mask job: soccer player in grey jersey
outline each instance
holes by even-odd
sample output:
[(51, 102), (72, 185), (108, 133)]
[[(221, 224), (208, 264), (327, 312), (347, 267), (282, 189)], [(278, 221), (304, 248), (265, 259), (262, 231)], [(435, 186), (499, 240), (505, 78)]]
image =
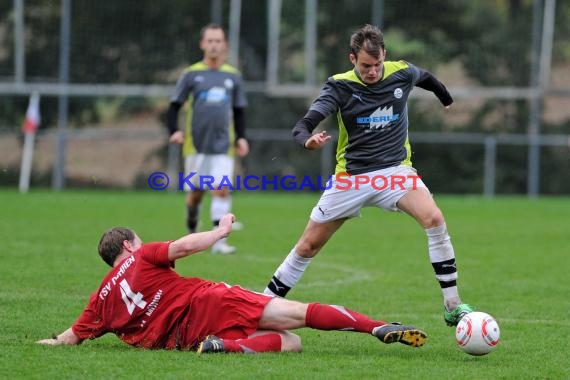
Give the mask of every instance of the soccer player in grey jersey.
[[(205, 191), (210, 189), (212, 196), (210, 212), (214, 227), (218, 224), (220, 218), (231, 210), (231, 196), (229, 183), (233, 183), (233, 171), (234, 167), (233, 152), (241, 157), (246, 156), (250, 150), (245, 135), (245, 124), (244, 109), (247, 105), (241, 75), (237, 69), (225, 63), (227, 46), (225, 33), (219, 25), (209, 24), (202, 29), (200, 37), (200, 47), (204, 54), (203, 60), (188, 67), (179, 78), (173, 95), (168, 113), (168, 128), (171, 134), (170, 143), (183, 144), (183, 153), (185, 160), (185, 176), (190, 176), (191, 186), (185, 183), (187, 210), (187, 226), (189, 232), (196, 232), (201, 202)], [(179, 108), (188, 100), (190, 105), (185, 131), (179, 130), (177, 125)], [(234, 252), (235, 248), (222, 239), (212, 246), (212, 252), (225, 254)]]
[(404, 61), (385, 61), (386, 53), (382, 32), (377, 28), (366, 24), (351, 36), (349, 58), (354, 68), (347, 72), (330, 77), (304, 117), (298, 121), (293, 130), (294, 140), (309, 150), (319, 149), (332, 138), (324, 132), (312, 133), (319, 123), (331, 114), (336, 114), (340, 131), (336, 154), (337, 162), (333, 185), (325, 191), (312, 211), (309, 221), (299, 241), (275, 272), (264, 292), (284, 297), (291, 288), (295, 286), (313, 258), (347, 219), (359, 216), (361, 207), (376, 207), (391, 211), (402, 211), (413, 217), (424, 229), (427, 235), (429, 257), (443, 293), (444, 309), (444, 321), (451, 326), (456, 325), (462, 317), (474, 308), (461, 302), (456, 284), (457, 274), (455, 256), (442, 212), (437, 206), (429, 191), (412, 166), (408, 132), (407, 98), (415, 85), (434, 93), (447, 110), (454, 101), (443, 84), (429, 72)]

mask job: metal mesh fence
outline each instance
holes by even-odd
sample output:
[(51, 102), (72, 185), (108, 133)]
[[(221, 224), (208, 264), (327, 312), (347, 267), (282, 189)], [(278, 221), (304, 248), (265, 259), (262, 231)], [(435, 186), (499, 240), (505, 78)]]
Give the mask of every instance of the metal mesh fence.
[[(183, 68), (202, 57), (197, 43), (201, 27), (214, 20), (225, 26), (233, 46), (229, 56), (242, 71), (249, 97), (247, 116), (252, 152), (241, 164), (242, 170), (256, 174), (322, 174), (333, 167), (333, 152), (307, 153), (293, 144), (288, 133), (329, 75), (349, 70), (348, 39), (352, 31), (368, 21), (383, 26), (389, 60), (406, 59), (437, 74), (456, 98), (452, 113), (443, 115), (436, 98), (422, 90), (415, 90), (410, 105), (410, 131), (416, 162), (436, 192), (475, 193), (483, 191), (490, 176), (486, 162), (493, 158), (493, 193), (519, 193), (527, 191), (529, 144), (539, 147), (540, 191), (549, 194), (570, 194), (570, 188), (560, 180), (560, 170), (566, 170), (570, 157), (567, 137), (570, 132), (570, 5), (562, 1), (427, 1), (364, 0), (360, 2), (323, 0), (176, 1), (122, 0), (110, 2), (17, 0), (0, 2), (0, 131), (1, 185), (13, 185), (18, 175), (21, 150), (19, 130), (30, 92), (41, 92), (42, 125), (38, 137), (32, 184), (50, 186), (53, 166), (57, 165), (59, 106), (64, 97), (69, 102), (66, 141), (65, 175), (69, 185), (116, 187), (143, 187), (146, 174), (167, 167), (167, 148), (164, 115), (175, 81)], [(491, 157), (483, 142), (485, 135), (513, 137), (499, 139), (495, 155)], [(458, 143), (449, 133), (482, 134), (473, 144)], [(532, 139), (529, 130), (533, 117), (538, 117), (541, 134), (557, 137)], [(69, 56), (67, 77), (62, 77), (62, 44), (67, 44)], [(62, 20), (69, 11), (69, 35), (62, 39)], [(328, 120), (321, 126), (334, 134), (334, 120)], [(541, 66), (547, 82), (539, 83)], [(549, 4), (553, 6), (553, 19), (548, 19)], [(548, 23), (552, 22), (552, 36), (548, 36)], [(442, 180), (455, 176), (463, 180)], [(432, 132), (429, 138), (419, 132)]]

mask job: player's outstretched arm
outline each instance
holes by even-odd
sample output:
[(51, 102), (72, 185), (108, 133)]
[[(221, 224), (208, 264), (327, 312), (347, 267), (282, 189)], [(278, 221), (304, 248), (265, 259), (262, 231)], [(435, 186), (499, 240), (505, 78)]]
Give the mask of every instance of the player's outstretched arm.
[(192, 233), (181, 238), (171, 243), (169, 247), (168, 256), (169, 260), (172, 261), (205, 250), (212, 246), (217, 240), (227, 237), (230, 233), (232, 228), (232, 224), (235, 220), (235, 216), (232, 214), (226, 214), (220, 219), (219, 226), (215, 229), (210, 231), (197, 233)]
[(70, 328), (53, 338), (45, 339), (35, 342), (39, 344), (50, 345), (64, 345), (62, 344), (71, 345), (76, 345), (81, 344), (83, 340), (76, 336), (73, 332), (71, 328)]
[(326, 116), (319, 112), (314, 110), (309, 110), (305, 116), (297, 122), (292, 132), (293, 139), (306, 149), (312, 150), (321, 148), (331, 137), (326, 135), (324, 131), (313, 135), (312, 133), (321, 121), (325, 119)]
[(450, 105), (453, 103), (453, 99), (451, 95), (443, 84), (432, 74), (430, 72), (420, 68), (420, 79), (415, 85), (426, 90), (434, 93), (438, 98), (444, 107), (445, 110), (448, 110)]

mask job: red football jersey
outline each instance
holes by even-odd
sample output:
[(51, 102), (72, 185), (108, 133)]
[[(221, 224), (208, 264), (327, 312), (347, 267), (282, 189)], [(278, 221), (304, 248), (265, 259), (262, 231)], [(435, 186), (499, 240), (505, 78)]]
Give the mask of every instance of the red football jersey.
[(89, 302), (81, 315), (72, 327), (74, 334), (82, 339), (93, 339), (109, 332), (116, 334), (125, 343), (138, 347), (149, 348), (165, 348), (172, 349), (179, 347), (180, 341), (179, 329), (182, 322), (189, 314), (192, 296), (197, 290), (207, 288), (218, 284), (203, 279), (182, 277), (173, 270), (174, 263), (168, 260), (168, 248), (170, 243), (150, 243), (144, 245), (137, 251), (111, 270), (103, 280), (98, 290), (91, 295)]

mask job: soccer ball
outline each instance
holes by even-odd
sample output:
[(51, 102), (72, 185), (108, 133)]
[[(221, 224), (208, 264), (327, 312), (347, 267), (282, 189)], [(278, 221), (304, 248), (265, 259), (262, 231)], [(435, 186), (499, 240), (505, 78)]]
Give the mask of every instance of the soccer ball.
[(500, 330), (497, 321), (489, 314), (482, 312), (471, 312), (463, 317), (457, 325), (455, 334), (457, 343), (462, 350), (470, 355), (479, 356), (487, 354), (493, 350), (498, 344), (500, 336)]

